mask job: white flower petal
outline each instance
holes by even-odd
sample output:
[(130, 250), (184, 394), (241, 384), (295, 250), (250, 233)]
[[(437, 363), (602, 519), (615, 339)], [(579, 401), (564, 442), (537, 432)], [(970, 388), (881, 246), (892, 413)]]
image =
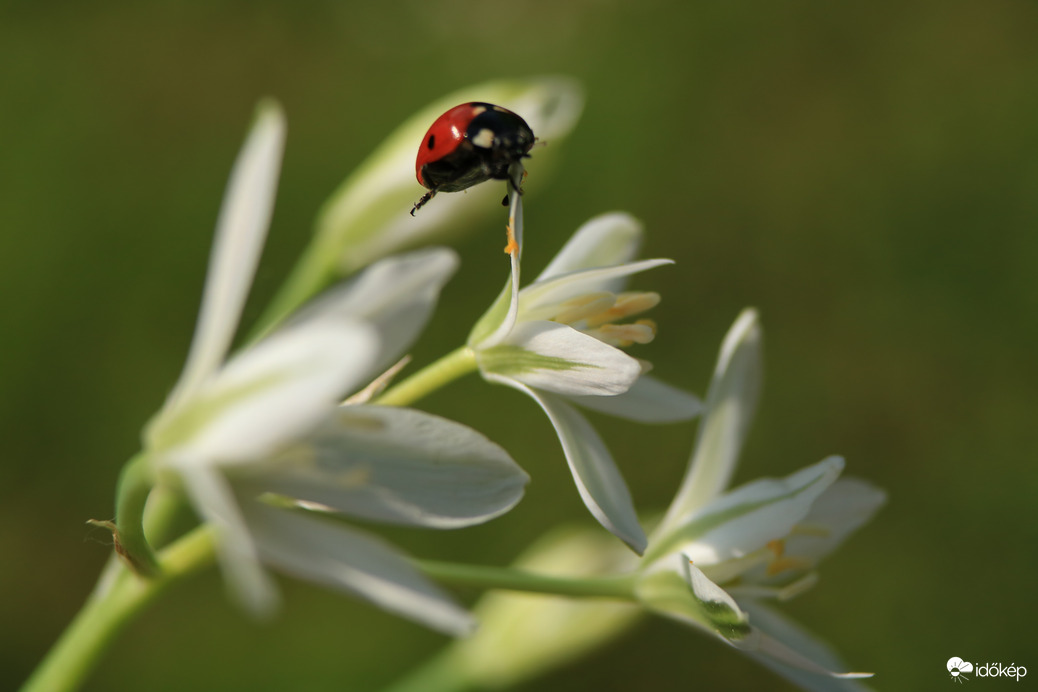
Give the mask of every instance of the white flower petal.
[(816, 692), (864, 692), (869, 689), (854, 678), (871, 677), (868, 673), (837, 673), (832, 671), (845, 671), (847, 667), (832, 649), (798, 624), (778, 612), (755, 600), (744, 600), (739, 603), (749, 615), (751, 623), (762, 632), (757, 650), (746, 651), (752, 658), (805, 690)]
[(218, 559), (232, 596), (251, 612), (259, 616), (268, 615), (276, 609), (279, 601), (278, 594), (275, 586), (260, 564), (256, 548), (232, 491), (226, 480), (217, 470), (205, 465), (184, 460), (176, 465), (188, 495), (194, 507), (203, 520), (213, 527), (216, 534), (216, 550)]
[(367, 322), (379, 332), (381, 343), (379, 357), (367, 375), (372, 376), (396, 361), (410, 346), (426, 325), (436, 305), (441, 289), (457, 269), (458, 259), (455, 252), (446, 248), (430, 248), (380, 260), (346, 283), (331, 290), (306, 307), (290, 320), (289, 324), (302, 324), (313, 319), (352, 320)]
[(265, 491), (320, 504), (343, 513), (377, 521), (448, 529), (482, 523), (509, 510), (521, 499), (528, 477), (501, 447), (464, 425), (416, 410), (375, 406), (342, 406), (302, 442), (261, 467), (242, 469), (257, 494)]
[(619, 350), (568, 326), (546, 321), (522, 322), (515, 327), (502, 345), (476, 351), (476, 356), (481, 370), (486, 378), (503, 377), (516, 380), (532, 387), (561, 394), (605, 396), (618, 394), (628, 390), (642, 372), (638, 361)]
[(735, 600), (723, 589), (712, 581), (690, 560), (688, 555), (681, 555), (680, 563), (682, 574), (689, 586), (693, 597), (719, 636), (729, 641), (738, 641), (745, 638), (744, 628), (747, 618)]
[(484, 315), (476, 322), (468, 338), (468, 343), (475, 348), (484, 349), (491, 348), (500, 344), (507, 338), (515, 326), (518, 318), (520, 305), (519, 296), (520, 266), (519, 253), (510, 253), (510, 276), (503, 291)]
[(757, 406), (762, 375), (761, 332), (756, 311), (744, 310), (725, 337), (707, 396), (705, 411), (701, 420), (696, 444), (684, 479), (657, 533), (669, 530), (678, 519), (707, 504), (728, 486)]
[(595, 518), (606, 528), (639, 554), (645, 550), (646, 538), (638, 520), (629, 491), (609, 451), (590, 423), (573, 408), (557, 397), (543, 392), (538, 392), (518, 382), (501, 379), (502, 383), (507, 384), (525, 393), (536, 401), (546, 413), (555, 429), (582, 499)]
[(509, 183), (509, 195), (511, 202), (509, 221), (510, 244), (513, 240), (517, 248), (509, 251), (510, 277), (510, 290), (508, 311), (503, 322), (493, 334), (484, 342), (483, 346), (490, 346), (500, 344), (512, 330), (517, 320), (520, 306), (519, 296), (521, 283), (521, 261), (523, 226), (523, 209), (520, 188), (523, 168), (521, 162), (512, 164), (509, 171), (512, 178)]
[(643, 575), (636, 585), (635, 592), (639, 600), (652, 610), (657, 613), (702, 630), (715, 636), (730, 644), (748, 639), (755, 636), (746, 616), (732, 597), (715, 584), (686, 558), (679, 553), (675, 553)]
[(237, 327), (240, 316), (265, 239), (273, 207), (285, 134), (284, 116), (277, 105), (267, 102), (261, 106), (253, 126), (233, 168), (220, 213), (200, 312), (188, 358), (183, 372), (165, 407), (174, 408), (180, 400), (187, 397), (218, 368), (224, 358)]
[(821, 462), (798, 471), (783, 479), (763, 479), (750, 483), (722, 496), (706, 507), (678, 520), (671, 531), (655, 536), (648, 561), (680, 549), (697, 565), (704, 568), (719, 565), (710, 575), (719, 581), (725, 581), (727, 576), (719, 573), (724, 567), (722, 563), (742, 557), (765, 546), (770, 541), (785, 538), (796, 524), (808, 514), (814, 501), (833, 483), (842, 471), (844, 463), (840, 457), (829, 457)]
[(852, 533), (869, 521), (886, 501), (886, 493), (870, 483), (861, 479), (847, 477), (838, 479), (813, 503), (807, 516), (800, 522), (806, 531), (796, 531), (786, 541), (786, 553), (798, 557), (805, 557), (817, 561), (831, 553)]
[(699, 414), (702, 409), (702, 403), (699, 398), (683, 390), (676, 388), (649, 375), (641, 375), (626, 392), (613, 396), (576, 396), (570, 397), (573, 402), (585, 407), (607, 414), (643, 423), (668, 423), (688, 420)]
[(187, 405), (156, 421), (147, 431), (147, 446), (153, 450), (210, 464), (249, 461), (272, 454), (294, 437), (318, 425), (348, 390), (358, 385), (378, 353), (378, 338), (371, 328), (362, 324), (310, 322), (277, 333), (235, 356), (201, 388)]
[(264, 562), (291, 575), (358, 595), (384, 609), (453, 635), (465, 635), (474, 628), (474, 620), (442, 591), (414, 569), (399, 552), (375, 537), (330, 520), (293, 511), (264, 506), (260, 502), (244, 505), (247, 521)]
[(540, 282), (575, 271), (621, 264), (629, 262), (636, 256), (642, 240), (643, 228), (640, 222), (628, 214), (620, 212), (613, 212), (594, 217), (581, 226), (537, 278), (535, 282)]
[(600, 292), (612, 288), (616, 282), (634, 274), (660, 266), (674, 263), (670, 259), (650, 259), (618, 265), (572, 272), (552, 277), (545, 281), (529, 285), (520, 292), (520, 319), (528, 313), (534, 314), (544, 309), (583, 295)]
[(471, 348), (476, 349), (497, 345), (502, 334), (506, 335), (514, 325), (518, 310), (518, 294), (512, 289), (515, 285), (510, 275), (503, 289), (489, 309), (482, 315), (473, 327), (467, 339), (467, 343)]

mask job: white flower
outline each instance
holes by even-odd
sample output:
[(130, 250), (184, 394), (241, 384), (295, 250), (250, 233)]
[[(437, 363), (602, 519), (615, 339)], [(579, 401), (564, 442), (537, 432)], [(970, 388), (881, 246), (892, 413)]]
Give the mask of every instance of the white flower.
[(763, 603), (761, 599), (786, 600), (806, 590), (816, 581), (815, 564), (870, 518), (885, 500), (885, 494), (862, 480), (838, 478), (844, 467), (843, 459), (833, 456), (781, 479), (761, 479), (725, 493), (756, 406), (761, 378), (761, 335), (756, 313), (749, 309), (740, 316), (725, 339), (708, 396), (689, 470), (668, 512), (650, 540), (637, 593), (650, 609), (709, 631), (808, 689), (857, 689), (857, 673), (835, 674), (843, 666), (829, 649)]
[(620, 349), (635, 343), (649, 343), (655, 335), (655, 325), (649, 320), (628, 320), (658, 304), (658, 294), (645, 292), (619, 292), (627, 276), (672, 262), (664, 259), (633, 261), (642, 235), (641, 225), (627, 214), (613, 213), (595, 218), (580, 228), (534, 283), (518, 291), (517, 302), (510, 283), (493, 306), (476, 325), (468, 341), (485, 379), (510, 386), (532, 397), (548, 415), (558, 435), (582, 499), (599, 522), (640, 554), (647, 543), (626, 485), (605, 444), (587, 421), (571, 403), (640, 422), (663, 423), (693, 418), (702, 406), (697, 398), (643, 373), (647, 366)]
[(284, 135), (283, 116), (275, 106), (263, 107), (233, 170), (219, 220), (198, 324), (184, 372), (166, 403), (144, 430), (145, 450), (160, 479), (181, 482), (197, 511), (216, 530), (218, 557), (235, 594), (254, 611), (267, 612), (276, 602), (276, 592), (260, 561), (293, 574), (357, 594), (383, 607), (453, 634), (469, 631), (472, 619), (388, 545), (327, 515), (341, 513), (400, 524), (452, 528), (483, 522), (508, 510), (520, 499), (527, 477), (501, 448), (465, 426), (413, 410), (339, 404), (345, 394), (357, 390), (402, 353), (426, 323), (441, 288), (457, 266), (456, 256), (449, 250), (433, 249), (380, 261), (344, 287), (329, 292), (264, 339), (227, 358), (270, 219)]

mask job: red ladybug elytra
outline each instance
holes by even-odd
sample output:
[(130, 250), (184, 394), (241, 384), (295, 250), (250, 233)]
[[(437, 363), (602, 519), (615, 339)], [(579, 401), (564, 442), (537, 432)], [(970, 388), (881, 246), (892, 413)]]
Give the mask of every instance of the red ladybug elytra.
[(509, 166), (527, 156), (535, 141), (531, 128), (519, 115), (502, 107), (482, 102), (472, 102), (457, 106), (449, 110), (434, 121), (422, 141), (416, 158), (416, 175), (418, 182), (429, 190), (413, 207), (412, 215), (438, 192), (456, 192), (490, 179), (507, 180)]

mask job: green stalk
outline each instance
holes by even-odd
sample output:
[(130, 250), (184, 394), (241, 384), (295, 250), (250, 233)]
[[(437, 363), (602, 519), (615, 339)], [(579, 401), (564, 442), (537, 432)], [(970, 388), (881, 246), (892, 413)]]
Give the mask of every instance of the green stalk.
[(106, 578), (107, 570), (82, 609), (22, 688), (21, 692), (71, 692), (79, 687), (117, 637), (138, 613), (173, 582), (201, 570), (214, 562), (214, 539), (210, 529), (203, 527), (188, 534), (160, 553), (158, 564), (162, 575), (149, 579), (140, 577), (123, 566), (111, 582)]
[(461, 586), (473, 586), (489, 589), (499, 589), (583, 598), (608, 598), (635, 601), (634, 589), (635, 579), (634, 575), (626, 575), (603, 577), (561, 577), (538, 574), (514, 568), (471, 565), (423, 560), (414, 562), (425, 574), (439, 581)]
[(393, 406), (406, 406), (468, 373), (475, 371), (478, 367), (474, 353), (468, 346), (463, 346), (437, 360), (389, 389), (375, 399), (374, 404)]

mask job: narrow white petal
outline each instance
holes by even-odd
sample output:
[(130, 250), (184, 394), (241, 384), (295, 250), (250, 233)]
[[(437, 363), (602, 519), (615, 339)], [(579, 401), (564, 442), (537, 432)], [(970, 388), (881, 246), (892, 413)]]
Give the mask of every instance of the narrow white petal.
[(312, 435), (260, 468), (241, 469), (257, 492), (268, 491), (322, 505), (367, 520), (449, 529), (481, 523), (506, 512), (520, 500), (528, 477), (502, 448), (467, 426), (416, 410), (388, 407), (358, 405), (340, 407)]
[(167, 408), (174, 407), (178, 401), (186, 397), (215, 371), (224, 358), (237, 327), (240, 316), (264, 242), (272, 213), (285, 135), (284, 117), (278, 105), (267, 102), (260, 108), (255, 122), (234, 166), (220, 212), (201, 308), (190, 351), (183, 373), (167, 403)]
[(667, 531), (677, 519), (707, 504), (728, 486), (757, 406), (762, 376), (762, 356), (761, 333), (756, 311), (744, 310), (725, 337), (709, 390), (696, 442), (685, 477), (658, 531)]
[(673, 264), (673, 260), (665, 259), (650, 259), (613, 266), (571, 272), (567, 274), (556, 275), (542, 282), (537, 282), (526, 287), (520, 293), (520, 320), (526, 312), (535, 313), (546, 307), (567, 301), (579, 296), (615, 288), (616, 282), (634, 274), (664, 265)]
[(211, 525), (216, 535), (217, 556), (232, 596), (255, 615), (268, 615), (277, 607), (279, 600), (276, 587), (261, 566), (255, 545), (232, 491), (225, 478), (216, 470), (203, 464), (192, 463), (186, 459), (172, 464), (178, 470), (193, 506), (204, 521)]
[(467, 343), (471, 348), (476, 349), (498, 345), (503, 337), (514, 326), (518, 311), (518, 293), (513, 289), (516, 285), (510, 275), (503, 289), (491, 306), (476, 322), (467, 338)]
[(335, 406), (345, 393), (358, 385), (378, 354), (378, 338), (370, 327), (360, 324), (312, 322), (279, 332), (237, 355), (193, 397), (188, 407), (179, 409), (179, 415), (168, 417), (148, 430), (150, 447), (208, 463), (228, 463), (249, 461), (272, 454), (294, 437), (316, 427)]
[[(677, 550), (684, 552), (696, 565), (705, 568), (719, 564), (742, 557), (765, 546), (770, 541), (786, 538), (796, 523), (804, 519), (816, 499), (832, 485), (843, 469), (843, 460), (838, 457), (829, 457), (821, 462), (800, 470), (783, 479), (763, 479), (752, 482), (722, 496), (709, 505), (678, 520), (669, 532), (654, 535), (653, 545), (648, 558), (652, 559)], [(711, 575), (722, 581), (727, 580), (715, 571)]]
[(674, 387), (649, 375), (641, 375), (626, 392), (613, 396), (606, 397), (596, 396), (578, 396), (570, 397), (573, 402), (585, 407), (607, 414), (643, 423), (668, 423), (688, 420), (699, 414), (702, 409), (702, 402), (695, 395)]
[(655, 612), (711, 634), (730, 644), (751, 639), (755, 636), (745, 614), (733, 598), (679, 553), (674, 553), (643, 574), (636, 585), (635, 592), (639, 600)]
[(642, 224), (636, 219), (628, 214), (620, 212), (612, 212), (592, 218), (580, 227), (537, 278), (536, 283), (575, 271), (611, 266), (630, 262), (636, 256), (642, 240), (643, 230)]
[(786, 542), (786, 553), (793, 556), (804, 557), (817, 561), (828, 555), (846, 540), (848, 536), (870, 520), (886, 501), (886, 493), (867, 481), (851, 477), (838, 479), (814, 502), (809, 513), (800, 523), (804, 530), (794, 532)]
[[(508, 198), (510, 205), (507, 230), (508, 242), (506, 249), (509, 254), (510, 274), (505, 290), (486, 313), (479, 320), (470, 334), (468, 344), (474, 344), (479, 348), (489, 348), (500, 344), (510, 333), (517, 321), (520, 307), (519, 296), (521, 281), (521, 260), (523, 236), (523, 208), (520, 188), (524, 172), (522, 162), (515, 162), (509, 167)], [(503, 302), (507, 295), (507, 307)]]
[(296, 577), (355, 594), (390, 612), (406, 617), (449, 634), (462, 635), (472, 632), (474, 622), (470, 615), (457, 605), (442, 591), (418, 572), (403, 555), (376, 537), (324, 518), (253, 503), (243, 508), (260, 553), (266, 563)]
[(485, 315), (478, 322), (469, 338), (469, 343), (475, 343), (479, 349), (491, 348), (500, 344), (507, 338), (515, 326), (519, 315), (520, 303), (519, 299), (520, 273), (521, 266), (519, 252), (512, 252), (510, 256), (510, 275), (503, 296), (507, 296), (507, 307), (501, 313), (502, 297), (498, 298)]
[(750, 616), (750, 620), (762, 633), (757, 650), (745, 652), (757, 661), (802, 688), (814, 692), (864, 692), (868, 688), (854, 678), (871, 677), (868, 673), (842, 673), (834, 671), (847, 671), (847, 666), (829, 646), (801, 626), (777, 611), (755, 600), (744, 600), (739, 603)]
[(392, 364), (407, 350), (426, 325), (436, 305), (442, 288), (457, 269), (458, 259), (455, 252), (446, 248), (432, 248), (386, 258), (373, 264), (352, 280), (328, 292), (302, 310), (289, 324), (302, 324), (311, 320), (353, 320), (367, 322), (379, 332), (381, 343), (379, 359), (371, 365), (370, 377)]
[(477, 351), (476, 355), (482, 372), (489, 379), (499, 376), (513, 379), (535, 388), (567, 395), (609, 396), (628, 391), (642, 371), (639, 362), (620, 350), (582, 333), (568, 326), (546, 321), (519, 323), (502, 345)]
[(500, 380), (525, 393), (536, 401), (548, 416), (557, 433), (572, 474), (585, 505), (602, 525), (639, 554), (645, 550), (646, 538), (638, 520), (628, 488), (607, 447), (589, 422), (575, 409), (557, 397), (543, 392), (538, 392), (516, 381)]

